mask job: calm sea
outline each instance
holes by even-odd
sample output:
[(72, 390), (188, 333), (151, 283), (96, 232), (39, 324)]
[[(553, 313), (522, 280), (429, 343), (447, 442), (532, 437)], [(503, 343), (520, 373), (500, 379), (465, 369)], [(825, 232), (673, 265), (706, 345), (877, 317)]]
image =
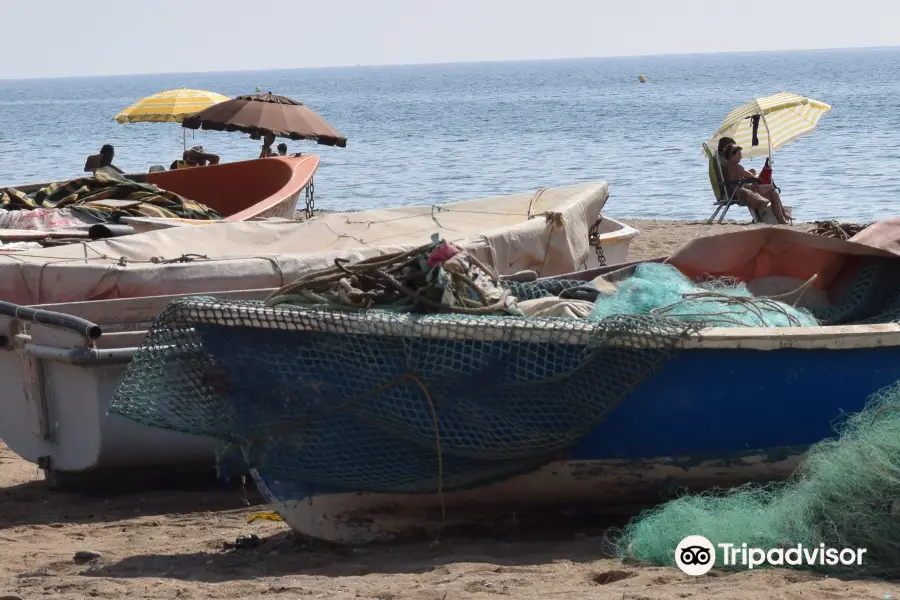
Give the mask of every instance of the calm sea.
[[(798, 219), (838, 218), (860, 222), (900, 214), (900, 49), (873, 49), (413, 66), (373, 67), (11, 81), (0, 81), (0, 185), (56, 180), (78, 175), (86, 157), (106, 142), (116, 145), (118, 165), (128, 171), (145, 171), (151, 164), (168, 164), (180, 155), (182, 130), (177, 124), (115, 124), (114, 114), (145, 95), (182, 86), (216, 91), (231, 96), (254, 92), (256, 87), (303, 101), (343, 132), (349, 140), (345, 150), (292, 141), (290, 151), (318, 152), (323, 160), (316, 180), (317, 206), (335, 210), (433, 203), (601, 179), (609, 181), (612, 193), (605, 214), (622, 217), (698, 219), (710, 215), (712, 197), (701, 147), (730, 110), (754, 97), (789, 90), (833, 105), (816, 132), (789, 145), (776, 155), (776, 179)], [(202, 145), (229, 161), (256, 157), (260, 145), (244, 135), (198, 131), (189, 143)], [(636, 80), (643, 72), (650, 80), (644, 85)]]

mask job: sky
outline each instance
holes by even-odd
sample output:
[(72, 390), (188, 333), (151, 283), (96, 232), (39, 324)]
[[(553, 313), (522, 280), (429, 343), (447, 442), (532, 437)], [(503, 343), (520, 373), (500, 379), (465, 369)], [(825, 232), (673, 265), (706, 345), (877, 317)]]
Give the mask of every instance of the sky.
[(119, 0), (0, 0), (3, 48), (0, 52), (0, 79), (303, 68), (312, 67), (513, 60), (885, 46), (900, 46), (900, 3), (896, 0), (786, 0), (758, 3), (716, 0)]

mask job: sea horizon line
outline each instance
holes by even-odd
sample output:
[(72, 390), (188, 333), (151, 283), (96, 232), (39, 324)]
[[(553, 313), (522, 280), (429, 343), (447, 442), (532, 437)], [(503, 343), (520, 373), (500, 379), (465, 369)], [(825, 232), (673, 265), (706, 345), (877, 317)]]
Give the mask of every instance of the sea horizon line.
[(430, 62), (383, 63), (361, 64), (343, 64), (291, 67), (260, 68), (235, 70), (219, 69), (204, 71), (164, 71), (125, 73), (84, 74), (28, 77), (0, 77), (0, 82), (37, 81), (76, 79), (102, 79), (135, 77), (172, 76), (277, 72), (368, 69), (491, 64), (510, 64), (587, 61), (596, 60), (619, 60), (708, 56), (777, 54), (890, 50), (899, 50), (900, 46), (850, 46), (846, 47), (828, 47), (761, 50), (743, 50), (708, 52), (695, 52), (594, 56), (586, 56), (472, 60), (454, 60)]

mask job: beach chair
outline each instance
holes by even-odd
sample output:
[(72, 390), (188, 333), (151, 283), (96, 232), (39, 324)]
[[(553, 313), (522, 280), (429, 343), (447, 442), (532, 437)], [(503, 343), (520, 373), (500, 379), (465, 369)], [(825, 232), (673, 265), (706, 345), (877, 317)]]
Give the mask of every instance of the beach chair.
[(748, 206), (737, 197), (737, 190), (729, 196), (725, 184), (725, 178), (716, 155), (710, 149), (705, 142), (703, 148), (709, 163), (709, 177), (716, 200), (715, 202), (716, 208), (712, 216), (708, 219), (707, 224), (711, 224), (721, 209), (722, 213), (717, 222), (722, 223), (729, 208), (734, 204), (746, 207), (750, 213), (753, 223), (758, 223), (762, 222), (762, 215), (756, 210)]

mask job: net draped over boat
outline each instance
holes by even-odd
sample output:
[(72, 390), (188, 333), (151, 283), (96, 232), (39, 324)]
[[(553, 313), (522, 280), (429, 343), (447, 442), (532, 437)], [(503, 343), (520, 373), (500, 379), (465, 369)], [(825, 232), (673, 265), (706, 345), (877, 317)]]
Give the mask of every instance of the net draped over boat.
[[(583, 319), (401, 314), (385, 310), (343, 311), (193, 297), (173, 302), (155, 322), (119, 385), (110, 411), (145, 425), (213, 437), (219, 442), (219, 469), (228, 476), (246, 468), (234, 453), (239, 447), (247, 464), (269, 479), (297, 484), (283, 494), (305, 497), (311, 489), (383, 492), (426, 492), (457, 489), (504, 478), (545, 464), (593, 428), (629, 391), (661, 366), (681, 339), (694, 330), (695, 324), (648, 316), (613, 317), (593, 324)], [(520, 298), (546, 295), (543, 282), (511, 285)]]
[[(155, 322), (119, 385), (110, 411), (146, 425), (216, 438), (219, 444), (219, 468), (225, 476), (255, 467), (269, 480), (281, 481), (281, 492), (301, 498), (312, 490), (390, 492), (446, 491), (502, 479), (547, 463), (595, 427), (633, 388), (652, 375), (686, 336), (707, 325), (812, 325), (817, 319), (835, 321), (876, 316), (892, 308), (893, 289), (873, 289), (873, 278), (892, 265), (881, 259), (864, 259), (834, 305), (809, 313), (771, 299), (750, 297), (745, 286), (716, 279), (694, 284), (669, 265), (642, 264), (610, 290), (601, 293), (598, 282), (557, 279), (526, 282), (500, 281), (480, 268), (476, 259), (439, 240), (421, 248), (313, 272), (273, 294), (266, 302), (240, 302), (195, 296), (173, 302)], [(577, 297), (583, 292), (592, 297), (594, 313), (590, 318), (524, 316), (516, 304), (539, 298)], [(503, 314), (447, 314), (463, 310), (498, 311)], [(454, 277), (463, 283), (468, 298), (452, 285)], [(420, 302), (433, 313), (411, 311)], [(484, 308), (467, 309), (480, 297)]]

